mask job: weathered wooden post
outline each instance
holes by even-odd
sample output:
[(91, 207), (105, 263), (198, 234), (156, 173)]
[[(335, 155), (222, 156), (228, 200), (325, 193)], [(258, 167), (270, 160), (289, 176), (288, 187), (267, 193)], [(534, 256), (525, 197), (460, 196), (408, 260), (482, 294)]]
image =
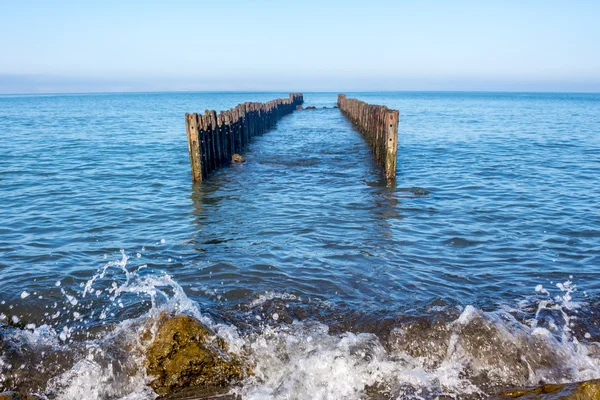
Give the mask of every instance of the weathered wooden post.
[(207, 125), (206, 118), (199, 114), (198, 115), (199, 142), (200, 146), (199, 147), (201, 164), (202, 176), (202, 180), (206, 179), (208, 175), (207, 165), (207, 150), (206, 139)]
[(385, 170), (386, 180), (389, 182), (395, 181), (396, 177), (397, 152), (398, 142), (398, 134), (399, 114), (399, 110), (388, 110), (384, 118), (385, 134), (383, 139), (386, 143), (385, 150), (385, 155), (386, 159), (385, 164), (386, 169)]
[(207, 176), (212, 170), (212, 160), (213, 156), (212, 145), (212, 133), (213, 127), (212, 123), (211, 114), (209, 110), (205, 110), (204, 119), (206, 122), (206, 136), (205, 134), (206, 142), (206, 152), (207, 156), (206, 159), (207, 162), (206, 166)]
[(232, 118), (232, 111), (224, 111), (223, 114), (224, 125), (225, 139), (223, 145), (223, 164), (227, 164), (230, 159), (232, 155), (231, 150), (231, 146), (230, 144), (232, 136), (234, 133)]
[(188, 139), (188, 146), (190, 161), (192, 172), (192, 181), (195, 183), (201, 183), (203, 179), (202, 175), (202, 171), (200, 151), (199, 141), (198, 124), (198, 114), (186, 114), (186, 131)]
[(399, 111), (389, 109), (385, 106), (371, 105), (356, 99), (349, 99), (343, 94), (338, 94), (338, 105), (342, 113), (357, 127), (359, 131), (367, 141), (371, 148), (376, 161), (385, 176), (388, 186), (395, 185), (396, 173), (396, 166), (398, 139), (398, 131)]

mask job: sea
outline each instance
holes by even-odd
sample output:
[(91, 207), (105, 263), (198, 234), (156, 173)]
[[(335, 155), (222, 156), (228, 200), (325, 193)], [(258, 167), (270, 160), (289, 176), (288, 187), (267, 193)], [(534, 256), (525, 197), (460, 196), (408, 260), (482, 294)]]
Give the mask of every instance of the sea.
[(365, 140), (335, 106), (338, 93), (304, 93), (305, 105), (317, 109), (296, 111), (280, 120), (274, 129), (254, 139), (244, 151), (245, 163), (228, 166), (212, 174), (204, 184), (192, 184), (185, 128), (184, 113), (226, 110), (240, 103), (286, 97), (287, 93), (182, 92), (21, 95), (0, 95), (0, 389), (36, 393), (49, 399), (155, 399), (139, 344), (144, 322), (161, 313), (191, 315), (203, 322), (252, 365), (252, 374), (227, 390), (243, 399), (481, 399), (511, 388), (600, 378), (600, 94), (566, 93), (450, 92), (366, 92), (346, 94), (371, 103), (400, 110), (396, 186), (387, 186)]

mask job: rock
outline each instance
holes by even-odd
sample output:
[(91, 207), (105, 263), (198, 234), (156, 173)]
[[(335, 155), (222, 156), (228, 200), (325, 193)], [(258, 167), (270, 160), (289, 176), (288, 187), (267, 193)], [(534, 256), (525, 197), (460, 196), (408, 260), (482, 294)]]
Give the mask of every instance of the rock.
[(42, 397), (40, 397), (33, 395), (27, 395), (15, 392), (3, 392), (1, 393), (0, 394), (0, 400), (42, 400)]
[[(188, 316), (178, 316), (170, 317), (163, 314), (157, 323), (157, 329), (153, 340), (146, 349), (146, 366), (147, 374), (155, 379), (149, 385), (160, 395), (177, 392), (192, 387), (221, 389), (244, 378), (249, 372), (237, 355), (229, 353), (225, 342), (197, 320)], [(150, 329), (142, 337), (151, 337)]]
[(223, 387), (191, 387), (177, 392), (160, 396), (155, 400), (242, 400), (240, 397), (234, 394), (229, 394), (229, 388)]
[(298, 105), (296, 106), (296, 110), (304, 110), (304, 108), (302, 106)]
[(309, 106), (304, 109), (306, 110), (313, 110), (317, 108), (314, 106)]
[(423, 188), (419, 187), (412, 187), (408, 189), (408, 191), (416, 195), (428, 195), (429, 193), (429, 191)]
[(245, 159), (240, 155), (236, 153), (232, 155), (232, 162), (235, 163), (244, 163), (245, 161)]
[(340, 107), (336, 105), (337, 106), (332, 107), (335, 109), (338, 109)]
[(329, 107), (324, 106), (321, 108), (326, 109)]
[(564, 384), (547, 384), (534, 389), (517, 390), (501, 393), (496, 399), (545, 400), (595, 400), (600, 399), (600, 379), (588, 381)]

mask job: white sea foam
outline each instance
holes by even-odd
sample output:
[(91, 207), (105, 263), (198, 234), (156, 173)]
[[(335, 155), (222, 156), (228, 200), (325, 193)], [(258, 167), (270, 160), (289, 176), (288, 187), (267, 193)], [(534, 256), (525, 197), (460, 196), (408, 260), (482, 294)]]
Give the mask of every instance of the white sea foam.
[(276, 300), (281, 300), (297, 302), (303, 302), (310, 303), (316, 305), (320, 307), (327, 308), (331, 307), (332, 305), (329, 301), (316, 298), (304, 298), (291, 293), (272, 291), (266, 291), (260, 294), (254, 299), (247, 304), (248, 308), (254, 308), (259, 307), (269, 301)]
[[(431, 338), (422, 339), (421, 346), (437, 346), (447, 349), (439, 357), (433, 352), (420, 351), (420, 356), (411, 356), (399, 347), (388, 352), (374, 335), (346, 333), (335, 335), (329, 333), (327, 326), (316, 323), (296, 322), (290, 325), (264, 326), (260, 333), (245, 338), (255, 367), (255, 375), (247, 379), (243, 386), (233, 391), (246, 399), (363, 399), (366, 387), (374, 387), (396, 398), (434, 398), (439, 395), (483, 394), (492, 387), (537, 385), (542, 382), (565, 382), (600, 378), (600, 362), (597, 345), (587, 346), (574, 337), (570, 328), (571, 312), (582, 305), (572, 300), (577, 286), (568, 281), (555, 286), (562, 292), (553, 298), (548, 291), (536, 290), (542, 294), (547, 294), (548, 298), (539, 302), (536, 317), (529, 324), (517, 321), (512, 315), (503, 310), (487, 313), (467, 305), (458, 318), (443, 327), (444, 334)], [(267, 299), (281, 297), (273, 292), (259, 298), (261, 304)], [(402, 336), (406, 332), (397, 328), (396, 334)], [(483, 384), (472, 378), (481, 377)]]
[(301, 301), (302, 299), (294, 294), (284, 293), (273, 291), (267, 291), (257, 296), (257, 298), (250, 302), (248, 305), (249, 308), (254, 308), (263, 305), (265, 302), (276, 299), (294, 301)]
[(232, 390), (246, 399), (363, 399), (365, 389), (370, 386), (377, 386), (401, 398), (405, 395), (412, 395), (420, 393), (425, 390), (429, 393), (440, 393), (446, 391), (462, 393), (476, 393), (477, 388), (459, 376), (460, 368), (447, 364), (433, 371), (426, 371), (421, 360), (398, 354), (391, 354), (386, 351), (377, 337), (371, 334), (342, 333), (338, 335), (330, 334), (327, 326), (319, 323), (296, 323), (274, 327), (266, 326), (260, 334), (248, 339), (255, 367), (253, 376), (247, 379), (242, 387)]

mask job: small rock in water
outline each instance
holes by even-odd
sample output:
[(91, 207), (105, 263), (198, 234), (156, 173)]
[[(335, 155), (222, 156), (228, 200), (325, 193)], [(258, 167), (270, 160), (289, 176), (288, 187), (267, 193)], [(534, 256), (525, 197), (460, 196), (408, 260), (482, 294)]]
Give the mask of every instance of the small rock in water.
[(314, 106), (309, 106), (304, 109), (306, 110), (313, 110), (317, 108)]
[(304, 108), (302, 106), (298, 105), (296, 106), (296, 110), (304, 110)]
[(235, 163), (244, 163), (245, 161), (245, 159), (240, 155), (236, 153), (237, 154), (233, 154), (232, 158), (232, 162)]
[(412, 187), (408, 189), (408, 191), (416, 195), (428, 195), (429, 193), (429, 191), (423, 188), (419, 187)]
[[(160, 395), (177, 392), (192, 387), (225, 387), (234, 382), (242, 380), (249, 372), (237, 355), (228, 352), (226, 343), (208, 328), (192, 317), (182, 315), (171, 317), (163, 314), (158, 322), (159, 326), (153, 341), (146, 349), (146, 363), (148, 375), (155, 378), (149, 385)], [(150, 329), (143, 335), (149, 338), (151, 334)]]

